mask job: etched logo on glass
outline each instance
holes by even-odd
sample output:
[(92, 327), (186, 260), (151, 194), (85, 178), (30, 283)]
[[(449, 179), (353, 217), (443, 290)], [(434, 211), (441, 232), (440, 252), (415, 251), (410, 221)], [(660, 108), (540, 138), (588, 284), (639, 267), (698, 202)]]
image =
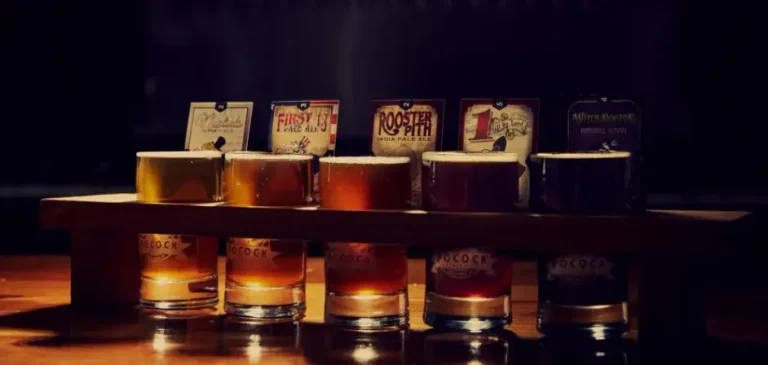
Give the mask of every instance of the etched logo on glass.
[(165, 261), (170, 259), (179, 260), (188, 260), (184, 252), (188, 248), (193, 244), (183, 242), (180, 235), (148, 234), (139, 234), (139, 249), (142, 259), (153, 261)]
[(608, 280), (612, 280), (613, 278), (611, 273), (614, 266), (614, 263), (604, 257), (584, 255), (568, 255), (555, 258), (549, 262), (546, 279), (550, 281), (557, 279), (569, 283), (582, 283), (591, 281), (597, 278), (602, 278)]
[(278, 266), (275, 260), (281, 253), (272, 250), (271, 240), (267, 239), (245, 238), (230, 238), (227, 243), (227, 259), (232, 262), (244, 262), (247, 260), (249, 264), (257, 267), (272, 268), (277, 268)]
[(326, 248), (326, 264), (330, 269), (339, 270), (351, 270), (374, 271), (376, 267), (374, 248), (374, 244), (356, 243), (327, 243)]
[(496, 274), (493, 269), (493, 265), (496, 260), (492, 254), (478, 250), (478, 249), (470, 249), (447, 251), (434, 254), (432, 259), (433, 263), (431, 270), (432, 273), (442, 272), (452, 278), (459, 279), (466, 279), (482, 273), (488, 276), (495, 276)]

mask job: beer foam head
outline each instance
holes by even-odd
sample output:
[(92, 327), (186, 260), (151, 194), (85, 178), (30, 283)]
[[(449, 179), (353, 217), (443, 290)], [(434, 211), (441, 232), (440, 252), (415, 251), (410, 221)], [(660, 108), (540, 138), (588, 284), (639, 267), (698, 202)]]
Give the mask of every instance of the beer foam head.
[(531, 156), (532, 159), (580, 159), (584, 160), (597, 159), (625, 159), (631, 156), (630, 152), (623, 151), (601, 152), (597, 151), (595, 152), (550, 153), (538, 153)]
[(222, 155), (222, 153), (218, 151), (148, 151), (146, 152), (137, 152), (136, 156), (140, 158), (208, 158), (220, 158)]
[(519, 161), (518, 154), (514, 153), (498, 152), (489, 152), (485, 153), (481, 152), (461, 152), (457, 151), (445, 152), (435, 152), (431, 151), (422, 153), (422, 160), (424, 163), (431, 162), (442, 162), (465, 163), (506, 163), (517, 162)]
[(319, 159), (320, 163), (351, 164), (365, 164), (369, 165), (398, 164), (407, 164), (411, 161), (409, 157), (401, 156), (345, 156), (341, 157), (324, 157)]
[(225, 155), (225, 160), (258, 160), (281, 161), (308, 161), (313, 159), (313, 155), (303, 154), (275, 154), (263, 152), (230, 152)]

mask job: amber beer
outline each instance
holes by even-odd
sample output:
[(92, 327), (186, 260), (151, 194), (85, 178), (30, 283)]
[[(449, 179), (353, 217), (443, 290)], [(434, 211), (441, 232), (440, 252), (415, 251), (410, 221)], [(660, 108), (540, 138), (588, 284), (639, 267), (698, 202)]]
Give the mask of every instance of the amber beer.
[[(227, 243), (227, 257), (225, 311), (230, 314), (255, 318), (297, 318), (303, 316), (305, 309), (305, 283), (306, 241), (233, 237)], [(247, 206), (272, 206), (295, 207), (306, 206), (312, 202), (313, 180), (311, 165), (312, 155), (286, 155), (259, 153), (236, 152), (226, 154), (225, 175), (225, 200), (228, 205)]]
[[(327, 323), (353, 327), (372, 328), (404, 325), (408, 322), (407, 303), (407, 264), (406, 247), (402, 245), (387, 245), (363, 243), (348, 243), (332, 242), (326, 244), (326, 296), (325, 319)], [(411, 191), (409, 157), (326, 157), (320, 159), (320, 209), (357, 210), (380, 209), (410, 209)]]
[[(218, 302), (217, 256), (218, 244), (217, 238), (175, 234), (143, 233), (139, 236), (139, 250), (141, 258), (141, 273), (140, 304), (145, 308), (168, 309), (179, 309), (215, 306)], [(222, 160), (220, 151), (177, 151), (173, 152), (137, 152), (137, 168), (136, 179), (137, 201), (147, 203), (176, 202), (213, 202), (221, 200), (221, 174)]]
[[(424, 322), (436, 328), (470, 330), (481, 330), (505, 327), (510, 321), (511, 260), (505, 255), (494, 249), (482, 247), (482, 242), (473, 242), (477, 247), (449, 250), (435, 250), (428, 261), (426, 277), (427, 283)], [(434, 211), (471, 212), (513, 212), (518, 199), (518, 180), (519, 172), (518, 155), (513, 153), (425, 152), (422, 157), (422, 182), (424, 209)]]

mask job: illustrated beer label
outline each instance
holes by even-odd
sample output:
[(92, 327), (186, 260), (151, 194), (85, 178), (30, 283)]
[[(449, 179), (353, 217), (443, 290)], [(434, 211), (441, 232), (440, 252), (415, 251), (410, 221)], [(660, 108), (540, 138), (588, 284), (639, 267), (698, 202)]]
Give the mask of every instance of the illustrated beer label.
[(336, 270), (374, 271), (376, 267), (375, 253), (373, 244), (359, 243), (332, 243), (326, 243), (325, 262), (328, 268)]
[(632, 100), (613, 100), (606, 97), (594, 97), (577, 101), (571, 105), (568, 111), (568, 150), (573, 151), (624, 151), (635, 152), (640, 149), (640, 124), (641, 120), (640, 109)]
[(272, 250), (271, 240), (267, 239), (243, 238), (229, 238), (227, 245), (227, 260), (236, 263), (248, 263), (249, 266), (269, 269), (273, 269), (278, 267), (274, 259), (280, 255), (279, 252)]
[(497, 151), (517, 153), (519, 157), (520, 173), (519, 189), (520, 207), (527, 207), (529, 198), (529, 174), (526, 160), (529, 155), (536, 150), (535, 145), (539, 120), (539, 99), (462, 99), (460, 110), (460, 143), (463, 150), (469, 152), (488, 152)]
[(218, 150), (223, 152), (240, 151), (247, 150), (253, 106), (253, 102), (194, 102), (190, 104), (185, 149), (190, 150)]
[(628, 151), (632, 153), (632, 162), (630, 175), (632, 195), (631, 206), (636, 210), (645, 210), (645, 188), (642, 180), (641, 167), (641, 111), (637, 104), (630, 100), (616, 100), (600, 96), (594, 96), (577, 101), (570, 105), (568, 112), (568, 151)]
[(319, 190), (319, 157), (333, 155), (335, 150), (338, 120), (339, 100), (307, 100), (303, 101), (274, 101), (271, 106), (272, 112), (271, 129), (269, 141), (270, 149), (274, 153), (295, 154), (310, 154), (314, 156), (312, 164), (314, 174), (313, 189), (313, 195), (317, 201)]
[(185, 250), (192, 246), (196, 237), (190, 236), (170, 235), (162, 234), (139, 234), (139, 248), (140, 256), (145, 260), (159, 262), (169, 260), (186, 260), (189, 258), (184, 254)]
[(411, 189), (412, 195), (411, 202), (415, 208), (421, 207), (421, 154), (426, 151), (433, 151), (440, 150), (442, 137), (440, 127), (443, 121), (444, 100), (390, 100), (388, 101), (373, 101), (372, 120), (373, 124), (371, 149), (374, 156), (406, 156), (411, 158)]
[(271, 104), (272, 114), (270, 140), (270, 150), (277, 153), (298, 154), (310, 154), (321, 157), (333, 152), (335, 147), (339, 100), (308, 100), (306, 101), (276, 101)]
[(462, 249), (464, 250), (443, 251), (439, 251), (433, 254), (431, 272), (437, 274), (439, 270), (448, 276), (455, 279), (467, 279), (473, 277), (479, 273), (483, 273), (488, 276), (495, 276), (496, 274), (493, 269), (493, 265), (496, 260), (491, 253), (481, 251), (477, 249)]

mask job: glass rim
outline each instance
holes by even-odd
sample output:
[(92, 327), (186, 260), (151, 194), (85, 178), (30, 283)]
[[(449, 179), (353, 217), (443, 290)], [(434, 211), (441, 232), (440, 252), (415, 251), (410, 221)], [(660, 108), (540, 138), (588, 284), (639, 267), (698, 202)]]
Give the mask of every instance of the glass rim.
[(319, 158), (319, 163), (338, 164), (348, 164), (371, 165), (385, 165), (406, 164), (410, 163), (410, 157), (404, 156), (330, 156), (326, 157)]
[(624, 159), (630, 157), (632, 153), (625, 151), (596, 151), (592, 152), (561, 152), (539, 153), (531, 155), (531, 159), (578, 159), (582, 160), (601, 159)]
[(422, 161), (427, 162), (445, 162), (468, 163), (506, 163), (519, 162), (519, 156), (517, 153), (505, 152), (474, 152), (452, 151), (427, 151), (422, 154)]
[(225, 154), (225, 160), (260, 160), (283, 161), (310, 161), (313, 159), (313, 155), (309, 154), (279, 154), (257, 151), (239, 151)]
[(224, 154), (219, 151), (205, 150), (207, 151), (142, 151), (136, 153), (136, 157), (141, 158), (219, 158)]

